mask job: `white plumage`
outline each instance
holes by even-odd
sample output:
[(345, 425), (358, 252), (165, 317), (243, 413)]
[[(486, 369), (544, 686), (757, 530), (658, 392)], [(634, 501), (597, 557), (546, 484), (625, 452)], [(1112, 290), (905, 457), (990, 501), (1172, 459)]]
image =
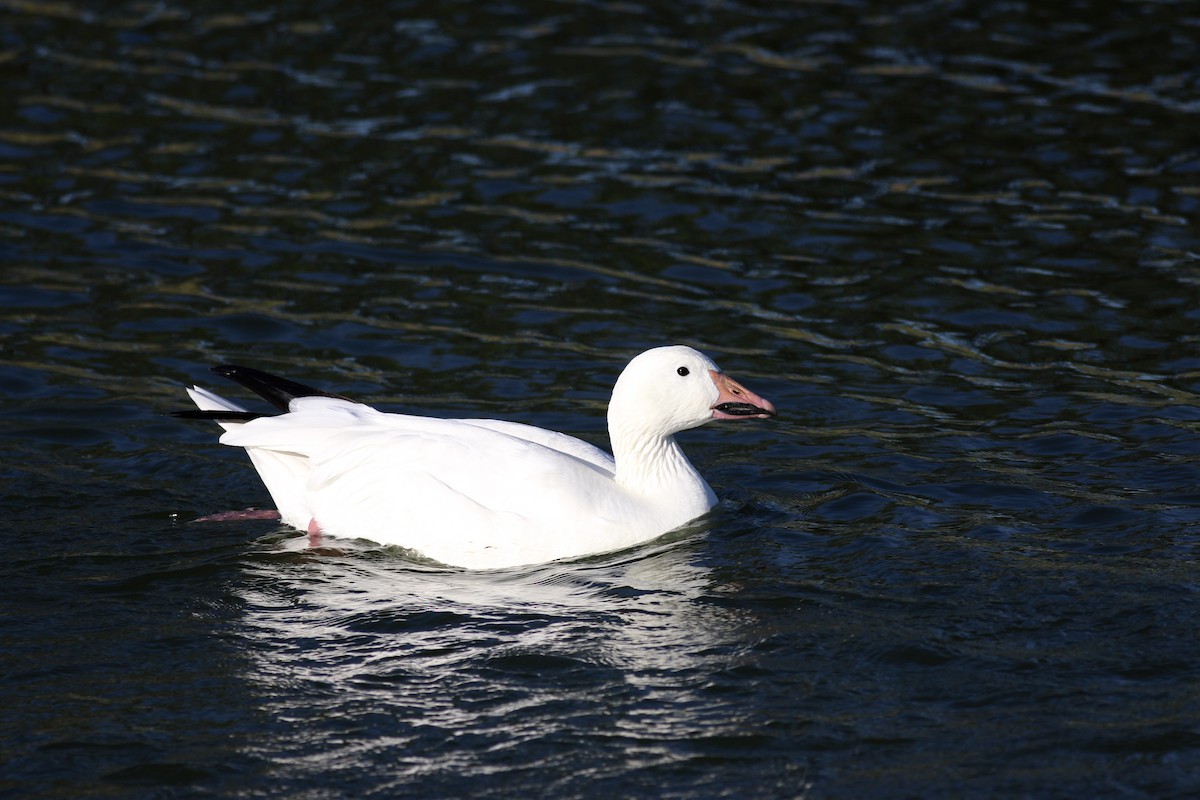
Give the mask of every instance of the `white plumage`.
[(647, 541), (704, 514), (717, 502), (713, 492), (684, 455), (673, 434), (715, 420), (774, 416), (775, 407), (723, 374), (707, 356), (686, 346), (651, 349), (632, 360), (616, 382), (607, 415), (614, 457), (576, 438), (531, 426), (498, 420), (450, 419), (387, 413), (345, 399), (315, 395), (291, 398), (283, 415), (242, 420), (227, 412), (244, 412), (238, 405), (198, 386), (188, 390), (195, 404), (226, 428), (220, 443), (245, 448), (288, 526), (336, 537), (356, 537), (409, 548), (441, 563), (470, 568), (494, 568), (536, 563), (623, 548)]

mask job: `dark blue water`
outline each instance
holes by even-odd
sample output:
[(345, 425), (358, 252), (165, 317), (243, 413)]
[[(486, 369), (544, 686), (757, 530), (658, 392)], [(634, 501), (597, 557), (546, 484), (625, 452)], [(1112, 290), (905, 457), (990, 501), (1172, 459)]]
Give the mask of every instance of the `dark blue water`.
[[(0, 568), (0, 793), (15, 797), (1185, 798), (1200, 792), (1200, 138), (1200, 16), (1192, 3), (560, 3), (210, 3), (0, 3), (0, 427), (0, 493), (8, 553)], [(683, 444), (723, 501), (708, 518), (644, 547), (577, 561), (489, 573), (439, 571), (363, 541), (309, 548), (306, 537), (266, 522), (190, 523), (200, 515), (270, 503), (243, 455), (215, 444), (215, 430), (165, 417), (215, 362), (240, 361), (397, 410), (512, 418), (606, 443), (603, 411), (614, 376), (635, 352), (674, 341), (695, 345), (781, 409), (777, 420), (689, 431)]]

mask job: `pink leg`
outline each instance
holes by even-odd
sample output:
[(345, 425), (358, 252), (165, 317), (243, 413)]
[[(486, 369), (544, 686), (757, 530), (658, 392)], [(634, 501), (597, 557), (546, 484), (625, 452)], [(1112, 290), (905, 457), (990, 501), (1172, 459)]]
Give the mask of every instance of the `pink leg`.
[(320, 526), (315, 518), (311, 518), (308, 527), (309, 547), (320, 547), (322, 543)]
[(203, 516), (192, 521), (194, 522), (220, 522), (250, 520), (278, 520), (282, 517), (277, 510), (247, 508), (240, 511), (229, 511)]

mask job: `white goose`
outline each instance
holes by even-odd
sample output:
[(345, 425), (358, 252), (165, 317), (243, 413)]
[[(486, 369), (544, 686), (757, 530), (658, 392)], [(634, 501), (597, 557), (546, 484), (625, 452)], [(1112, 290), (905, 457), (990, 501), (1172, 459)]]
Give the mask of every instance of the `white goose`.
[(774, 417), (775, 407), (721, 372), (711, 359), (688, 346), (649, 349), (632, 360), (616, 381), (607, 415), (613, 456), (578, 439), (532, 426), (497, 420), (445, 419), (389, 413), (249, 368), (225, 365), (212, 370), (252, 389), (286, 413), (261, 416), (198, 386), (187, 390), (200, 411), (179, 412), (178, 416), (216, 420), (225, 430), (220, 443), (245, 448), (277, 506), (283, 523), (313, 534), (356, 538), (405, 547), (444, 564), (469, 568), (495, 568), (531, 564), (624, 548), (650, 540), (704, 514), (717, 502), (714, 493), (685, 456), (673, 434), (714, 420)]

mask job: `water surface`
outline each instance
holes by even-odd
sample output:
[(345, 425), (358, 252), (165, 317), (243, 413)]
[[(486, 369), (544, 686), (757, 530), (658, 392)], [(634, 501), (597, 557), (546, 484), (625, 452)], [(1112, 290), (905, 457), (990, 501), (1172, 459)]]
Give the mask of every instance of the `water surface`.
[[(1197, 551), (1200, 529), (1200, 281), (1197, 14), (1189, 3), (687, 3), (665, 8), (635, 3), (32, 3), (4, 0), (0, 34), (0, 361), (3, 512), (9, 529), (0, 666), (0, 787), (15, 796), (62, 797), (1190, 797), (1200, 790)], [(396, 410), (513, 418), (606, 443), (603, 407), (620, 366), (645, 347), (692, 343), (781, 409), (777, 421), (705, 427), (681, 438), (723, 502), (708, 518), (640, 549), (487, 574), (442, 570), (362, 541), (311, 549), (303, 536), (266, 522), (192, 524), (198, 515), (270, 503), (242, 454), (215, 445), (215, 430), (166, 418), (213, 363), (244, 362)]]

